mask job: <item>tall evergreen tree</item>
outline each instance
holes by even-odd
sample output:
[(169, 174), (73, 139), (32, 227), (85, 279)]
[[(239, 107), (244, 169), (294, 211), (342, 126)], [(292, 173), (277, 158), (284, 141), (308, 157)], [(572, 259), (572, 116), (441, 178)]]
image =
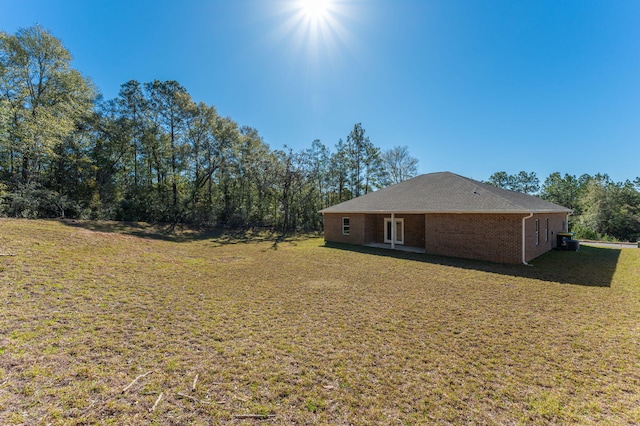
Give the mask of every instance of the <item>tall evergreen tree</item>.
[(531, 194), (534, 194), (538, 192), (540, 187), (538, 178), (535, 172), (526, 173), (528, 172), (522, 171), (514, 175), (508, 175), (504, 170), (491, 175), (486, 183), (504, 189)]
[(341, 138), (336, 145), (336, 149), (330, 158), (330, 170), (331, 194), (329, 204), (334, 204), (351, 199), (355, 195), (350, 189), (351, 167), (351, 163), (347, 146)]
[(521, 171), (516, 175), (510, 176), (510, 189), (514, 191), (521, 192), (529, 194), (536, 194), (539, 190), (539, 180), (535, 172), (529, 172)]
[(372, 144), (368, 136), (364, 136), (366, 132), (361, 123), (357, 123), (347, 137), (346, 150), (350, 165), (349, 181), (353, 196), (357, 197), (373, 189), (381, 186), (382, 166), (380, 156), (380, 150)]
[(508, 173), (504, 171), (500, 171), (492, 174), (486, 182), (486, 183), (502, 189), (509, 189), (510, 185), (511, 179)]
[(578, 213), (578, 204), (581, 191), (581, 185), (575, 175), (566, 174), (563, 176), (558, 172), (554, 172), (545, 179), (541, 189), (540, 197), (546, 200), (554, 203), (574, 210), (574, 214)]
[(161, 143), (168, 151), (168, 168), (170, 176), (172, 216), (175, 221), (183, 214), (180, 204), (178, 187), (185, 169), (183, 160), (185, 152), (183, 134), (185, 130), (185, 123), (192, 101), (185, 88), (175, 81), (155, 81), (144, 85), (149, 94), (150, 106), (156, 124), (160, 132), (158, 135), (161, 139)]

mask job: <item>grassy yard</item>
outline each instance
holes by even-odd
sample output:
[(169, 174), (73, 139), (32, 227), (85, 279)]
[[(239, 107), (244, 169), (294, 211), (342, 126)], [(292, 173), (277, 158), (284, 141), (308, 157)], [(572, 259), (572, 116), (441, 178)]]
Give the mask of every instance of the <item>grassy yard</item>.
[(413, 254), (393, 254), (380, 250), (325, 246), (321, 237), (277, 241), (264, 236), (163, 232), (150, 226), (49, 221), (0, 220), (0, 424), (434, 424), (640, 424), (640, 249), (615, 250), (583, 247), (580, 253), (551, 252), (532, 262), (534, 267), (500, 265)]

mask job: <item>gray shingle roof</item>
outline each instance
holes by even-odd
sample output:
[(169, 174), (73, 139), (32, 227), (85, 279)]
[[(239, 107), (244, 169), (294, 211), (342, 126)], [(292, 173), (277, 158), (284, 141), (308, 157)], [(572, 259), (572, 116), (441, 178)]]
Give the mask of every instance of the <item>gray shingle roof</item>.
[(421, 175), (411, 179), (321, 210), (321, 213), (506, 213), (536, 213), (571, 212), (570, 209), (548, 202), (537, 197), (522, 193), (502, 189), (486, 184), (449, 172), (441, 172)]

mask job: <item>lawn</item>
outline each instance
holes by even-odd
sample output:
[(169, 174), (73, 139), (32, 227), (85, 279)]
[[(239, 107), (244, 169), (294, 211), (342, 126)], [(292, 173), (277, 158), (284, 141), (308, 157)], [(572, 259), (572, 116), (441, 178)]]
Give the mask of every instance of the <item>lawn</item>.
[(551, 252), (532, 262), (534, 266), (495, 264), (343, 246), (326, 247), (321, 238), (303, 237), (279, 240), (264, 234), (230, 234), (172, 231), (141, 224), (0, 220), (0, 424), (357, 424), (640, 424), (640, 250), (584, 247), (579, 253)]

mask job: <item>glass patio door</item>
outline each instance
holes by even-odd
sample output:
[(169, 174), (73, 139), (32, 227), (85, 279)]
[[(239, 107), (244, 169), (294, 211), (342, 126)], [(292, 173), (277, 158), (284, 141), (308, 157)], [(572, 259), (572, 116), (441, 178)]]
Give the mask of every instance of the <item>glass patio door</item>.
[[(384, 243), (392, 243), (392, 237), (395, 237), (394, 244), (404, 244), (404, 221), (402, 218), (393, 220), (389, 218), (385, 218), (385, 224)], [(395, 226), (395, 235), (393, 235), (394, 228)]]

